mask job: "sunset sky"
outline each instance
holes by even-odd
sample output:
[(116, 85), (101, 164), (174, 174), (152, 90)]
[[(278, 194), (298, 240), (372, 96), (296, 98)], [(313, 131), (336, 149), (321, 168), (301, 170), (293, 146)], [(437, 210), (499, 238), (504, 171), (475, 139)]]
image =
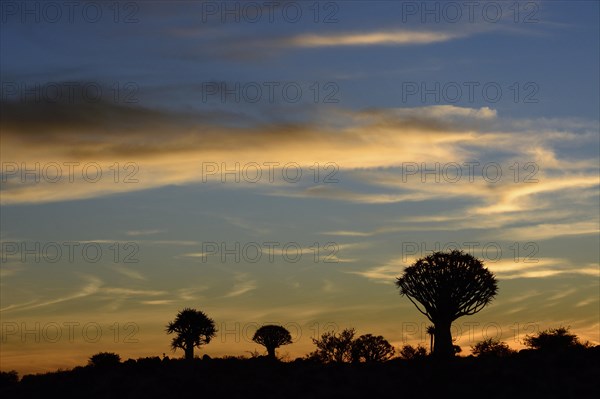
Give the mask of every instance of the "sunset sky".
[(393, 284), (405, 267), (434, 250), (460, 248), (481, 259), (499, 280), (499, 296), (479, 314), (456, 320), (454, 335), (466, 356), (470, 345), (490, 336), (521, 349), (523, 336), (548, 328), (568, 325), (581, 339), (599, 343), (600, 119), (599, 3), (594, 1), (484, 2), (470, 9), (461, 3), (369, 1), (305, 2), (189, 2), (162, 1), (45, 3), (7, 1), (0, 8), (1, 94), (1, 369), (32, 373), (84, 365), (92, 354), (102, 351), (118, 352), (122, 358), (173, 355), (164, 327), (184, 306), (202, 310), (214, 319), (219, 331), (213, 341), (196, 354), (241, 356), (263, 348), (249, 340), (257, 327), (270, 322), (287, 326), (296, 342), (277, 351), (292, 360), (315, 349), (310, 339), (328, 330), (355, 327), (358, 334), (381, 334), (397, 347), (406, 343), (428, 345), (427, 321)]

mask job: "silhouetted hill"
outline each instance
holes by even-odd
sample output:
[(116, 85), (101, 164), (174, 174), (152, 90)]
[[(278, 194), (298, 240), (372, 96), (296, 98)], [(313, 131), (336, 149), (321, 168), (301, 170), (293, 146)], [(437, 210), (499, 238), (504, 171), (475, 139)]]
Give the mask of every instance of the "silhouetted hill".
[(533, 351), (524, 351), (507, 358), (483, 358), (465, 357), (443, 362), (427, 358), (410, 361), (394, 359), (384, 363), (324, 364), (299, 359), (288, 363), (270, 361), (264, 358), (246, 359), (174, 360), (155, 358), (129, 360), (111, 367), (77, 367), (72, 370), (36, 375), (25, 375), (20, 382), (3, 381), (2, 398), (30, 398), (49, 397), (72, 398), (155, 398), (190, 397), (247, 398), (376, 398), (393, 396), (402, 398), (457, 397), (466, 395), (489, 398), (593, 398), (600, 390), (600, 346), (590, 349), (557, 354), (550, 354)]

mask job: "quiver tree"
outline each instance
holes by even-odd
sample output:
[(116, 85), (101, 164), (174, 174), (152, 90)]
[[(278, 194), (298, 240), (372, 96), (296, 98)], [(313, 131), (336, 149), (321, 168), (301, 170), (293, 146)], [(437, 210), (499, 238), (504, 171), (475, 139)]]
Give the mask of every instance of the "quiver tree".
[(496, 294), (498, 289), (495, 277), (483, 264), (480, 260), (471, 255), (458, 250), (454, 250), (450, 252), (436, 252), (426, 257), (419, 259), (412, 265), (406, 268), (402, 276), (397, 279), (396, 284), (402, 296), (406, 296), (415, 306), (422, 313), (434, 324), (435, 337), (433, 355), (440, 357), (453, 357), (454, 353), (451, 332), (452, 322), (462, 316), (472, 315), (478, 312), (490, 302)]
[(189, 308), (185, 308), (177, 314), (176, 319), (165, 327), (167, 334), (177, 333), (177, 334), (172, 340), (171, 346), (174, 351), (179, 348), (184, 350), (186, 359), (191, 361), (194, 357), (194, 347), (200, 347), (201, 345), (208, 344), (212, 338), (216, 335), (216, 330), (214, 321), (201, 311)]
[(264, 325), (256, 331), (253, 337), (253, 341), (263, 346), (267, 349), (268, 357), (272, 359), (276, 359), (275, 353), (275, 349), (283, 345), (292, 344), (292, 339), (290, 333), (286, 328), (276, 325)]

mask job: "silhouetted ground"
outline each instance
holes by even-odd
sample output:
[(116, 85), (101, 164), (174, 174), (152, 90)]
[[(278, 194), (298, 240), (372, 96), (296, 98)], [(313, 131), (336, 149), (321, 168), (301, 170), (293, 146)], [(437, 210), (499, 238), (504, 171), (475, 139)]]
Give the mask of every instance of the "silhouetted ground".
[(522, 351), (511, 358), (457, 358), (443, 364), (428, 358), (409, 361), (396, 359), (381, 364), (320, 364), (302, 360), (286, 363), (273, 363), (264, 358), (248, 359), (218, 359), (186, 361), (155, 358), (130, 360), (112, 367), (102, 368), (89, 366), (40, 375), (25, 375), (19, 383), (2, 381), (1, 395), (5, 398), (138, 398), (208, 397), (224, 399), (235, 398), (381, 398), (386, 397), (408, 398), (453, 397), (502, 398), (595, 398), (600, 389), (600, 346), (589, 350), (558, 354), (547, 354), (531, 351)]

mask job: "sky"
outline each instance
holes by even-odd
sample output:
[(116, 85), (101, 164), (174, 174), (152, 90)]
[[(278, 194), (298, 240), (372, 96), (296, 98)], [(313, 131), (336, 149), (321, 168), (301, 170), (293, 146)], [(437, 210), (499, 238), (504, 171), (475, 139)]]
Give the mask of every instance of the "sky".
[(599, 343), (600, 119), (599, 3), (591, 1), (492, 2), (331, 1), (225, 2), (197, 1), (63, 2), (5, 1), (0, 8), (1, 94), (1, 283), (1, 369), (32, 373), (82, 366), (93, 353), (110, 350), (126, 358), (184, 354), (171, 351), (164, 326), (185, 306), (201, 310), (214, 320), (219, 332), (198, 354), (241, 356), (264, 349), (250, 340), (259, 325), (276, 323), (289, 329), (295, 342), (277, 352), (290, 360), (313, 351), (312, 339), (327, 331), (354, 327), (358, 334), (381, 334), (397, 348), (405, 344), (428, 346), (427, 321), (393, 283), (405, 267), (435, 251), (459, 248), (480, 259), (499, 279), (498, 297), (478, 314), (454, 321), (453, 335), (465, 354), (482, 338), (499, 338), (518, 350), (525, 335), (553, 327), (567, 326), (583, 340)]

